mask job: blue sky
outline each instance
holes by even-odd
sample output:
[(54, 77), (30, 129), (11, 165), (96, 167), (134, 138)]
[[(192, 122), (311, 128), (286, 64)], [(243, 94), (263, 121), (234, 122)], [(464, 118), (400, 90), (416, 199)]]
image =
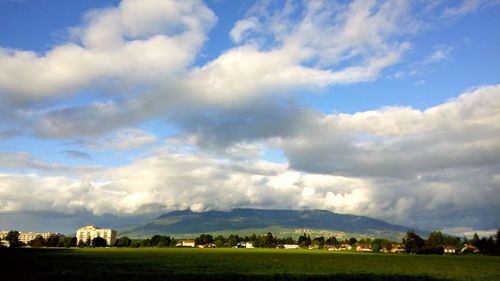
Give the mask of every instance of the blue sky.
[[(122, 219), (123, 224), (172, 210), (189, 209), (196, 211), (242, 207), (298, 209), (326, 209), (336, 212), (369, 216), (421, 229), (439, 229), (458, 234), (496, 229), (499, 225), (500, 185), (499, 139), (500, 7), (498, 1), (467, 0), (461, 1), (190, 1), (150, 0), (146, 1), (0, 0), (0, 178), (0, 214), (3, 218), (0, 228), (33, 229), (33, 216), (71, 217), (73, 221)], [(63, 231), (78, 226), (64, 223)], [(477, 199), (464, 205), (463, 198)]]

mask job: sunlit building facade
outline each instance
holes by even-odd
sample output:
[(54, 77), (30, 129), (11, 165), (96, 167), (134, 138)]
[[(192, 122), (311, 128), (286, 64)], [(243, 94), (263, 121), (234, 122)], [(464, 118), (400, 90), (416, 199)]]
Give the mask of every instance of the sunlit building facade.
[(76, 233), (77, 243), (91, 241), (95, 238), (100, 237), (106, 240), (108, 246), (113, 246), (116, 240), (116, 231), (112, 229), (102, 229), (97, 227), (93, 225), (89, 225), (78, 229)]

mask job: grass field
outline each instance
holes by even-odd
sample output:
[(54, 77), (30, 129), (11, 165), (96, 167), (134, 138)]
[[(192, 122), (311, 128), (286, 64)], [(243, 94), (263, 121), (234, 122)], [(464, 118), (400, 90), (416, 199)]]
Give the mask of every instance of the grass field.
[(122, 249), (110, 248), (108, 249), (0, 249), (0, 280), (141, 280), (500, 280), (500, 257), (477, 256), (473, 255), (461, 256), (422, 256), (399, 254), (395, 255), (385, 254), (334, 253), (325, 251), (258, 249), (188, 249), (166, 248)]

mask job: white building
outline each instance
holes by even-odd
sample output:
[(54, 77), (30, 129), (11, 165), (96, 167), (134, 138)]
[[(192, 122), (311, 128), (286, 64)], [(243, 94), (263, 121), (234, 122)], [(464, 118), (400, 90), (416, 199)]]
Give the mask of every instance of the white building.
[(89, 225), (78, 229), (76, 233), (77, 243), (80, 243), (80, 241), (86, 242), (95, 238), (100, 237), (106, 240), (108, 246), (113, 246), (116, 240), (116, 231), (112, 229), (102, 229), (97, 227), (93, 225)]
[[(18, 239), (19, 241), (24, 243), (28, 246), (29, 242), (36, 238), (37, 236), (41, 236), (45, 239), (47, 239), (52, 235), (60, 235), (62, 234), (49, 232), (45, 233), (27, 232), (18, 231), (19, 234)], [(0, 234), (0, 239), (5, 239), (5, 238), (9, 232), (10, 231), (1, 231)]]
[(196, 245), (195, 240), (183, 240), (179, 241), (176, 245), (176, 247), (195, 247)]
[(59, 234), (49, 232), (45, 233), (24, 232), (19, 232), (19, 235), (18, 240), (28, 245), (30, 241), (34, 240), (37, 236), (41, 236), (42, 237), (46, 240), (52, 235), (61, 235)]
[(300, 248), (299, 245), (291, 244), (285, 244), (284, 247), (284, 249), (298, 249)]

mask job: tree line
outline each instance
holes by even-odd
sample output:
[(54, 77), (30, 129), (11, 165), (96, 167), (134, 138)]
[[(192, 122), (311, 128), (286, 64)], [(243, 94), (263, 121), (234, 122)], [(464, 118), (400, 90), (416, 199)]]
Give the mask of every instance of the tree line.
[[(285, 245), (297, 245), (301, 248), (323, 249), (332, 247), (337, 248), (349, 246), (353, 248), (358, 246), (373, 252), (388, 251), (395, 247), (402, 249), (407, 253), (420, 254), (443, 254), (448, 247), (464, 253), (478, 253), (490, 255), (500, 255), (500, 228), (495, 235), (480, 238), (476, 232), (471, 240), (443, 234), (439, 231), (432, 232), (426, 240), (412, 230), (408, 231), (400, 243), (388, 239), (372, 238), (365, 238), (357, 239), (353, 237), (346, 239), (338, 239), (334, 236), (326, 238), (322, 236), (312, 238), (305, 233), (296, 239), (291, 237), (283, 238), (276, 237), (270, 232), (264, 235), (240, 236), (236, 234), (232, 234), (226, 237), (219, 235), (215, 237), (209, 234), (202, 234), (194, 239), (197, 246), (226, 248), (241, 246), (245, 243), (252, 243), (253, 248), (281, 248)], [(181, 240), (169, 236), (155, 235), (150, 238), (142, 239), (132, 239), (126, 236), (119, 237), (113, 245), (108, 245), (105, 239), (98, 237), (91, 240), (77, 242), (76, 237), (66, 237), (61, 235), (53, 234), (46, 239), (39, 235), (26, 245), (19, 240), (19, 232), (11, 230), (4, 239), (9, 242), (10, 247), (20, 247), (24, 246), (39, 247), (105, 247), (109, 246), (138, 248), (143, 247), (176, 247)]]

